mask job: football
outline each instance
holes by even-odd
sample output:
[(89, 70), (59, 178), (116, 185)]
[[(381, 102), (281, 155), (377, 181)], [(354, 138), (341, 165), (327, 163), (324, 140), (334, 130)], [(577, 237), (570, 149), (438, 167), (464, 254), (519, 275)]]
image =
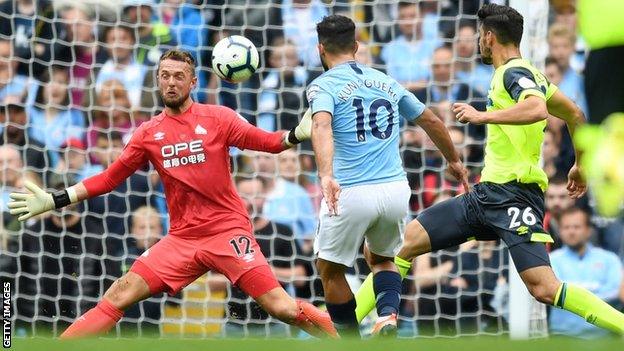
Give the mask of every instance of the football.
[(255, 72), (259, 63), (259, 55), (257, 49), (251, 41), (243, 36), (234, 35), (222, 39), (215, 45), (212, 56), (212, 67), (215, 73), (222, 79), (232, 83), (240, 83), (250, 78)]

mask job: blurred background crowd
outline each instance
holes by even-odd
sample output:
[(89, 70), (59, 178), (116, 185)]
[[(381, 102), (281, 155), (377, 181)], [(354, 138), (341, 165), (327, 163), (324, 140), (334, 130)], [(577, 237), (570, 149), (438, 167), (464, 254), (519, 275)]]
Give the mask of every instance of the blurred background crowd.
[[(55, 333), (96, 303), (114, 279), (127, 271), (134, 259), (166, 234), (168, 223), (162, 185), (156, 173), (147, 165), (112, 192), (42, 218), (31, 219), (23, 226), (7, 212), (8, 193), (21, 190), (25, 178), (51, 189), (62, 189), (104, 169), (117, 158), (134, 129), (162, 109), (155, 82), (155, 65), (163, 51), (175, 47), (190, 51), (197, 61), (198, 88), (193, 94), (197, 102), (223, 104), (236, 110), (250, 122), (269, 131), (293, 128), (306, 108), (305, 86), (322, 72), (316, 46), (315, 24), (327, 14), (348, 14), (357, 23), (358, 61), (385, 71), (427, 104), (445, 123), (471, 174), (470, 181), (478, 182), (483, 160), (485, 127), (457, 124), (450, 109), (453, 102), (467, 102), (484, 111), (493, 68), (478, 60), (476, 12), (485, 0), (428, 0), (414, 1), (228, 0), (206, 1), (162, 0), (84, 1), (0, 0), (0, 162), (1, 168), (0, 277), (14, 282), (16, 298), (15, 320), (24, 336), (52, 329)], [(275, 155), (231, 149), (233, 178), (254, 222), (256, 238), (281, 282), (292, 295), (322, 304), (322, 289), (313, 264), (312, 245), (321, 198), (310, 143)], [(450, 335), (506, 331), (508, 255), (498, 242), (474, 243), (419, 257), (404, 285), (401, 321), (404, 335)], [(595, 216), (590, 197), (576, 202), (567, 197), (566, 175), (575, 158), (570, 136), (562, 121), (549, 117), (543, 152), (544, 167), (551, 181), (546, 194), (546, 228), (558, 238), (552, 248), (552, 264), (561, 279), (581, 284), (619, 308), (624, 300), (622, 273), (624, 221)], [(195, 282), (177, 297), (156, 296), (128, 311), (118, 330), (141, 333), (153, 327), (161, 333), (215, 335), (288, 335), (288, 328), (272, 320), (237, 289), (213, 272)], [(411, 216), (440, 201), (463, 192), (445, 169), (443, 158), (422, 130), (402, 121), (401, 152), (411, 189)], [(586, 110), (582, 75), (586, 49), (582, 38), (576, 34), (576, 13), (570, 8), (550, 11), (545, 69), (548, 79)], [(219, 80), (210, 71), (211, 47), (221, 38), (235, 33), (251, 39), (260, 51), (261, 67), (251, 80), (236, 86)], [(550, 332), (586, 336), (603, 335), (598, 330), (560, 310), (549, 312)], [(369, 270), (361, 259), (350, 275), (354, 290)]]

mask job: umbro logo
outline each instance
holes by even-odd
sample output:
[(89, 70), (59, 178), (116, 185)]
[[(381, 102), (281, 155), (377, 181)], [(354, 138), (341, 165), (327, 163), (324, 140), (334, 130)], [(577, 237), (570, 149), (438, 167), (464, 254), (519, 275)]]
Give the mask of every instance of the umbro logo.
[(164, 138), (165, 134), (164, 132), (158, 132), (154, 134), (154, 140), (162, 140)]
[(207, 134), (207, 130), (200, 125), (198, 124), (195, 129), (195, 134), (203, 134), (203, 135)]

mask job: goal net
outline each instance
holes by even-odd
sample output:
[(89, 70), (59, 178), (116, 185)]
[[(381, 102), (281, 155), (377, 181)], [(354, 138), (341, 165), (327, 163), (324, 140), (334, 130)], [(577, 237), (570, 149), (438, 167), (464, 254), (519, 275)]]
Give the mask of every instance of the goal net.
[[(23, 179), (33, 180), (49, 190), (62, 188), (103, 170), (116, 159), (135, 127), (161, 110), (154, 72), (161, 53), (174, 46), (191, 52), (197, 62), (198, 87), (193, 93), (196, 101), (222, 104), (235, 109), (251, 123), (270, 131), (294, 127), (307, 107), (304, 87), (323, 71), (316, 50), (315, 23), (331, 13), (346, 14), (357, 22), (358, 61), (385, 71), (407, 87), (445, 121), (475, 183), (483, 163), (485, 128), (456, 123), (450, 108), (454, 101), (468, 102), (484, 110), (492, 70), (478, 61), (476, 15), (482, 1), (419, 1), (403, 3), (387, 0), (320, 1), (316, 0), (127, 1), (0, 0), (0, 77), (2, 188), (2, 220), (0, 230), (0, 279), (13, 283), (13, 327), (17, 336), (59, 335), (75, 318), (94, 306), (115, 279), (126, 273), (136, 258), (167, 233), (168, 220), (162, 184), (152, 167), (140, 170), (111, 193), (21, 224), (7, 212), (8, 193), (23, 189)], [(323, 305), (322, 289), (314, 263), (312, 245), (321, 198), (311, 144), (305, 143), (293, 151), (274, 156), (231, 149), (233, 179), (255, 219), (256, 237), (288, 294)], [(451, 337), (482, 334), (501, 335), (509, 331), (509, 257), (500, 242), (472, 243), (420, 257), (404, 283), (400, 319), (401, 337)], [(196, 280), (175, 296), (157, 295), (129, 309), (111, 336), (152, 335), (195, 337), (300, 336), (268, 315), (215, 271)], [(412, 192), (410, 219), (429, 206), (460, 193), (460, 187), (445, 171), (445, 161), (424, 132), (411, 123), (401, 121), (401, 152)], [(217, 80), (210, 70), (211, 47), (223, 36), (241, 34), (255, 42), (262, 60), (256, 76), (236, 86)], [(354, 290), (369, 272), (362, 255), (348, 274)], [(530, 328), (544, 332), (546, 319), (544, 309), (536, 305)]]

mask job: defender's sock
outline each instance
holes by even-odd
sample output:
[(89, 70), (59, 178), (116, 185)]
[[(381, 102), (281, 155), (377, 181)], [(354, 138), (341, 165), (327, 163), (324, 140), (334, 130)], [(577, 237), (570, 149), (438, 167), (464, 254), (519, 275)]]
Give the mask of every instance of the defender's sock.
[(554, 306), (565, 309), (582, 317), (588, 322), (599, 327), (606, 329), (620, 335), (624, 335), (624, 315), (589, 291), (579, 286), (567, 283), (563, 283), (559, 288), (554, 300)]

